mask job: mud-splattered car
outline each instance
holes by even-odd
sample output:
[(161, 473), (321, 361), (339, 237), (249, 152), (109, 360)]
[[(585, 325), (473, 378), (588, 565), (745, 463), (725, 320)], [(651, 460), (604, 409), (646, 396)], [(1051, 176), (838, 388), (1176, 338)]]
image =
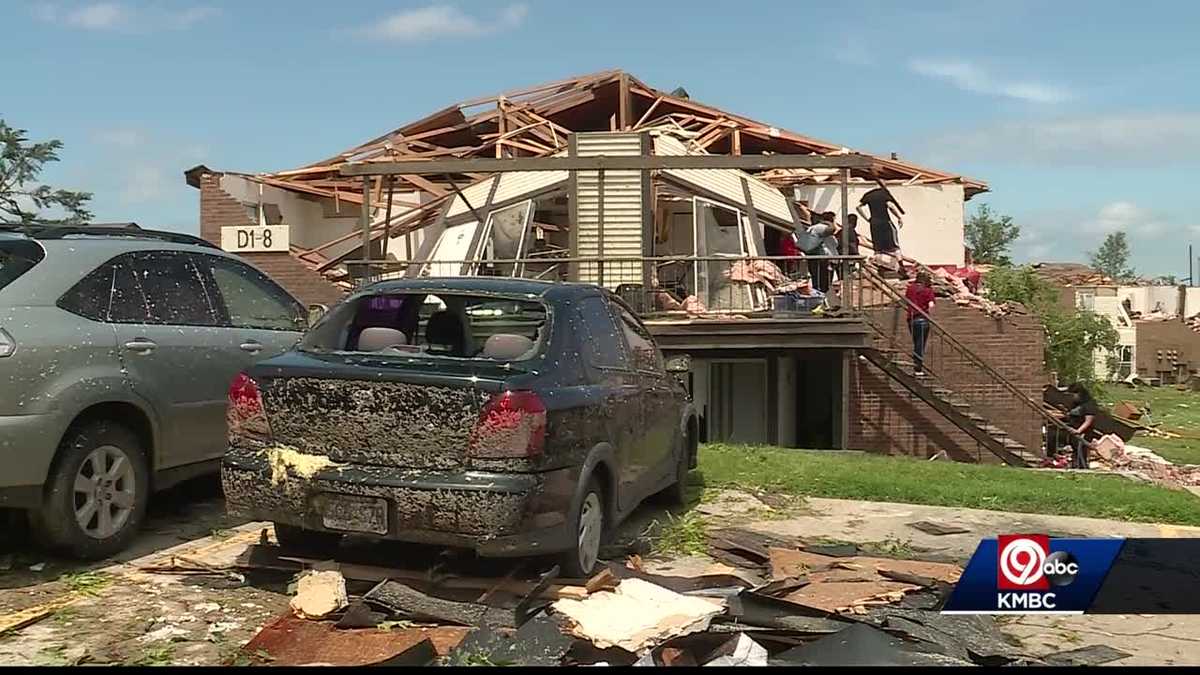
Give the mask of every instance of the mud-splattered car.
[(597, 286), (481, 277), (384, 281), (357, 292), (324, 317), (291, 352), (260, 363), (236, 378), (230, 389), (230, 448), (223, 465), (223, 483), (230, 513), (272, 522), (283, 546), (332, 546), (345, 534), (475, 549), (479, 555), (495, 557), (563, 553), (563, 573), (582, 577), (594, 568), (603, 536), (646, 498), (657, 493), (682, 501), (686, 473), (696, 464), (697, 420), (676, 372), (687, 369), (686, 360), (672, 360), (670, 370), (646, 328), (619, 298)]

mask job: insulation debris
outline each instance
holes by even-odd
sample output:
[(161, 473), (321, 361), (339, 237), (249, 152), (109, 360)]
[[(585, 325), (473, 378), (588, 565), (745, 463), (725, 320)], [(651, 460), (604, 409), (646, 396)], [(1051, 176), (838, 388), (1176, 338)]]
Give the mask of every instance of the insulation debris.
[(311, 571), (298, 579), (297, 594), (290, 600), (290, 607), (299, 618), (321, 619), (348, 606), (348, 599), (345, 580), (339, 571)]
[(574, 636), (590, 640), (597, 648), (616, 647), (639, 654), (669, 638), (706, 630), (712, 618), (724, 612), (724, 605), (705, 599), (685, 596), (640, 579), (625, 579), (614, 590), (596, 593), (583, 600), (559, 600), (551, 605), (553, 611), (564, 616), (568, 621), (568, 629)]
[(271, 479), (272, 485), (277, 486), (281, 484), (291, 475), (307, 479), (312, 477), (321, 471), (339, 465), (325, 456), (302, 453), (293, 447), (280, 445), (268, 448), (263, 451), (271, 469)]

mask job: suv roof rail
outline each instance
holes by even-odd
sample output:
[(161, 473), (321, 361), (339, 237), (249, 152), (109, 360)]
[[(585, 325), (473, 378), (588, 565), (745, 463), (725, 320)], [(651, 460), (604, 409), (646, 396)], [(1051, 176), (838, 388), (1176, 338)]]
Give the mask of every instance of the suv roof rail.
[(0, 230), (22, 233), (31, 238), (47, 240), (59, 239), (74, 235), (87, 235), (109, 237), (126, 237), (144, 239), (153, 239), (173, 243), (195, 245), (219, 249), (220, 247), (205, 239), (189, 234), (156, 230), (143, 229), (135, 223), (105, 223), (74, 225), (8, 225), (0, 226)]

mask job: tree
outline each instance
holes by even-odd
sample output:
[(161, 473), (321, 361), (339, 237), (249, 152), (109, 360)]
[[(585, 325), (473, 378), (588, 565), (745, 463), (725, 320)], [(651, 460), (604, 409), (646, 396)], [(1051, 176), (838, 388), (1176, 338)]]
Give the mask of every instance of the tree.
[(1009, 247), (1020, 235), (1020, 226), (1012, 222), (1011, 216), (994, 213), (987, 204), (981, 204), (973, 215), (968, 218), (965, 227), (965, 236), (967, 243), (971, 248), (974, 261), (980, 263), (1003, 265), (1010, 265)]
[[(57, 151), (62, 147), (62, 142), (56, 139), (40, 142), (29, 141), (26, 130), (10, 127), (0, 118), (0, 224), (77, 224), (87, 222), (93, 215), (85, 208), (93, 194), (53, 188), (36, 180), (46, 163), (58, 161)], [(43, 213), (48, 209), (59, 209), (64, 215), (60, 218), (52, 218)]]
[(1135, 271), (1128, 266), (1130, 251), (1125, 232), (1119, 231), (1108, 234), (1097, 251), (1089, 252), (1088, 256), (1092, 266), (1102, 273), (1117, 281), (1127, 280), (1135, 276)]
[(1096, 387), (1095, 354), (1100, 352), (1112, 366), (1120, 336), (1108, 319), (1091, 311), (1079, 309), (1068, 309), (1058, 303), (1059, 291), (1053, 284), (1040, 276), (1030, 267), (998, 266), (984, 276), (984, 285), (988, 298), (997, 302), (1009, 301), (1022, 303), (1039, 320), (1045, 330), (1046, 339), (1044, 357), (1047, 366), (1058, 374), (1060, 381), (1085, 383), (1090, 387)]

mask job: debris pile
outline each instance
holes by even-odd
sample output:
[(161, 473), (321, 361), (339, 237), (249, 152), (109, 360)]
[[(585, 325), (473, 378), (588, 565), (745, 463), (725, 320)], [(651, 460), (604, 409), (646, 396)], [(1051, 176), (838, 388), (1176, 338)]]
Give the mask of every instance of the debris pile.
[(1180, 488), (1200, 486), (1200, 465), (1179, 465), (1171, 462), (1148, 449), (1126, 444), (1117, 436), (1111, 434), (1102, 437), (1092, 445), (1093, 460), (1090, 464), (1092, 468), (1117, 472), (1131, 477), (1169, 487)]
[(937, 613), (963, 570), (926, 550), (918, 559), (880, 556), (853, 544), (785, 540), (747, 530), (728, 529), (710, 533), (708, 554), (719, 561), (704, 573), (685, 576), (648, 573), (637, 555), (604, 564), (590, 580), (559, 579), (557, 565), (538, 576), (520, 574), (529, 562), (506, 562), (504, 576), (476, 574), (484, 566), (494, 571), (499, 562), (441, 554), (424, 570), (421, 555), (404, 555), (410, 567), (391, 568), (345, 560), (317, 560), (264, 544), (249, 546), (234, 566), (246, 575), (274, 571), (300, 574), (292, 611), (270, 623), (241, 650), (242, 658), (268, 658), (273, 665), (725, 665), (996, 665), (1041, 663), (1008, 644), (991, 618), (975, 616), (944, 616)]

